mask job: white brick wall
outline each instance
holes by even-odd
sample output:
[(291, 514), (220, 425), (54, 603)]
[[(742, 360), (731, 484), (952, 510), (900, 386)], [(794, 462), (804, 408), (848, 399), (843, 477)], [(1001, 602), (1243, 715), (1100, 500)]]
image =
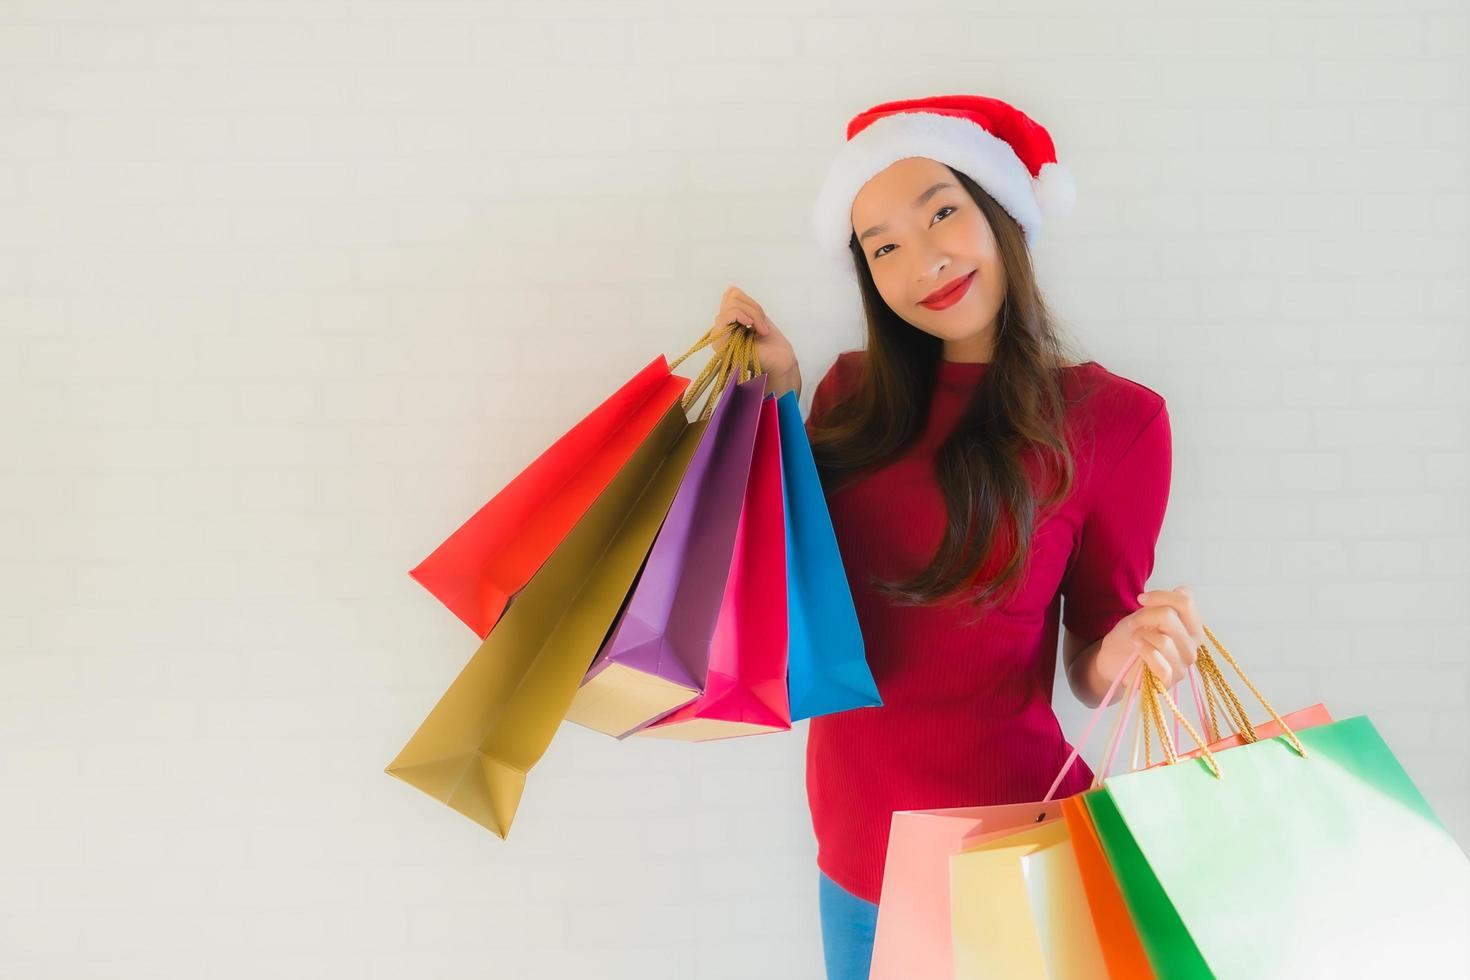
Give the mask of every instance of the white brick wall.
[[(884, 98), (967, 90), (1009, 98), (1048, 125), (1079, 182), (1079, 209), (1037, 251), (1046, 291), (1087, 355), (1166, 394), (1175, 430), (1176, 482), (1152, 587), (1193, 584), (1211, 625), (1283, 708), (1324, 700), (1339, 716), (1368, 712), (1461, 842), (1469, 840), (1470, 418), (1470, 194), (1466, 194), (1470, 24), (1463, 2), (1195, 4), (945, 3), (917, 14), (885, 4), (750, 0), (723, 8), (657, 3), (0, 4), (0, 568), (0, 760), (0, 977), (79, 977), (817, 977), (816, 885), (798, 734), (700, 746), (616, 742), (568, 727), (535, 773), (508, 843), (380, 772), (474, 648), (472, 638), (405, 571), (530, 458), (656, 352), (679, 353), (710, 324), (720, 292), (733, 281), (756, 296), (797, 343), (808, 381), (859, 336), (856, 296), (819, 261), (806, 229), (809, 198), (850, 114)], [(1074, 735), (1084, 716), (1061, 685), (1058, 707)]]

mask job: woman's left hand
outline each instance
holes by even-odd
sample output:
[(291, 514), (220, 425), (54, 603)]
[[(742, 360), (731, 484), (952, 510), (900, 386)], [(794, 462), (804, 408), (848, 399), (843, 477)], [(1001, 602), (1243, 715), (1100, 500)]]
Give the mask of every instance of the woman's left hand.
[(1104, 638), (1099, 654), (1099, 670), (1110, 683), (1134, 650), (1140, 653), (1140, 662), (1146, 664), (1168, 688), (1185, 679), (1188, 669), (1196, 662), (1198, 649), (1206, 640), (1191, 587), (1182, 585), (1170, 590), (1149, 590), (1137, 596), (1142, 607), (1120, 620)]

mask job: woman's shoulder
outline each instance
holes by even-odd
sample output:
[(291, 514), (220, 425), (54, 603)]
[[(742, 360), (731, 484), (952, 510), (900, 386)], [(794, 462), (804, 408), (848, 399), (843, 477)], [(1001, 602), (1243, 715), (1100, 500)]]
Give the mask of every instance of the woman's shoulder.
[[(1170, 422), (1165, 398), (1150, 386), (1112, 371), (1094, 361), (1088, 361), (1067, 372), (1071, 385), (1068, 394), (1069, 412), (1075, 416), (1074, 429), (1082, 438), (1083, 457), (1100, 465), (1119, 459), (1134, 445), (1146, 441), (1152, 446), (1168, 445)], [(1147, 441), (1142, 438), (1151, 433)]]
[(828, 366), (819, 380), (817, 386), (829, 398), (839, 397), (848, 391), (859, 376), (867, 353), (865, 348), (841, 351)]
[(843, 400), (852, 387), (861, 370), (861, 358), (867, 354), (865, 348), (840, 352), (827, 367), (812, 389), (813, 393), (807, 420), (808, 426), (817, 424), (836, 402)]
[(1159, 392), (1141, 382), (1116, 373), (1095, 361), (1087, 361), (1073, 366), (1065, 374), (1071, 385), (1073, 400), (1087, 414), (1125, 425), (1135, 421), (1134, 430), (1166, 409), (1165, 399)]
[(858, 348), (843, 351), (839, 353), (833, 363), (831, 370), (840, 376), (846, 378), (857, 375), (867, 356), (867, 348)]

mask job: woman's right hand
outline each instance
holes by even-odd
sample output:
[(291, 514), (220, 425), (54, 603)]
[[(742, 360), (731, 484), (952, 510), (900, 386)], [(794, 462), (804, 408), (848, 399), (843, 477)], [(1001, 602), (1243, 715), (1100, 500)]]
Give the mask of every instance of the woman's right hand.
[(1123, 617), (1102, 640), (1098, 654), (1098, 670), (1106, 683), (1111, 684), (1134, 654), (1157, 675), (1166, 689), (1187, 678), (1189, 669), (1197, 662), (1199, 648), (1206, 643), (1201, 618), (1190, 586), (1182, 585), (1170, 590), (1148, 590), (1138, 596), (1141, 607)]
[(718, 312), (708, 336), (713, 336), (712, 346), (717, 353), (722, 352), (733, 334), (732, 321), (754, 329), (761, 369), (769, 375), (768, 391), (778, 395), (789, 389), (800, 389), (800, 378), (798, 362), (792, 345), (756, 301), (732, 284), (722, 295)]

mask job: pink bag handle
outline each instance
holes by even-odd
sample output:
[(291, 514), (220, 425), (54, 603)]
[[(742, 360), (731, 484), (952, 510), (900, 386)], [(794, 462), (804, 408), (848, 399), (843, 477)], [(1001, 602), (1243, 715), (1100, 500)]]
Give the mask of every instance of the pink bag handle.
[[(1209, 740), (1214, 741), (1218, 739), (1219, 734), (1206, 718), (1206, 711), (1197, 677), (1196, 666), (1192, 665), (1187, 673), (1193, 698), (1195, 702), (1202, 730), (1206, 732)], [(1176, 723), (1176, 744), (1179, 744)], [(1177, 701), (1177, 692), (1175, 696)]]
[(1122, 670), (1116, 675), (1106, 693), (1092, 713), (1081, 737), (1076, 744), (1041, 802), (1049, 802), (1080, 754), (1081, 748), (1085, 745), (1103, 712), (1109, 708), (1114, 694), (1118, 686), (1129, 673), (1141, 654), (1137, 651), (1133, 651), (1130, 655)]
[[(1092, 713), (1081, 737), (1064, 763), (1042, 801), (1049, 802), (1076, 761), (1102, 715), (1111, 705), (1111, 700), (1119, 684), (1132, 673), (1127, 690), (1121, 704), (1119, 721), (1108, 743), (1104, 761), (1099, 773), (1095, 773), (1093, 787), (1100, 785), (1102, 779), (1111, 769), (1128, 718), (1137, 702), (1141, 686), (1139, 682), (1144, 671), (1131, 672), (1141, 655), (1136, 651), (1130, 655), (1123, 668), (1115, 678), (1098, 706)], [(1210, 727), (1206, 721), (1206, 710), (1195, 675), (1195, 669), (1192, 664), (1187, 671), (1191, 691), (1202, 726), (1208, 731)], [(1177, 715), (1173, 718), (1175, 745), (1180, 744), (1179, 719)], [(1178, 692), (1178, 681), (1172, 688), (1176, 701)]]
[(1117, 751), (1121, 744), (1133, 710), (1137, 706), (1143, 670), (1136, 671), (1130, 681), (1118, 722), (1099, 771), (1095, 773), (1092, 788), (1097, 788), (1111, 769)]
[[(1173, 715), (1173, 744), (1177, 745), (1181, 744), (1179, 715)], [(1171, 689), (1170, 697), (1177, 703), (1179, 699), (1178, 696), (1178, 682), (1177, 680)]]

